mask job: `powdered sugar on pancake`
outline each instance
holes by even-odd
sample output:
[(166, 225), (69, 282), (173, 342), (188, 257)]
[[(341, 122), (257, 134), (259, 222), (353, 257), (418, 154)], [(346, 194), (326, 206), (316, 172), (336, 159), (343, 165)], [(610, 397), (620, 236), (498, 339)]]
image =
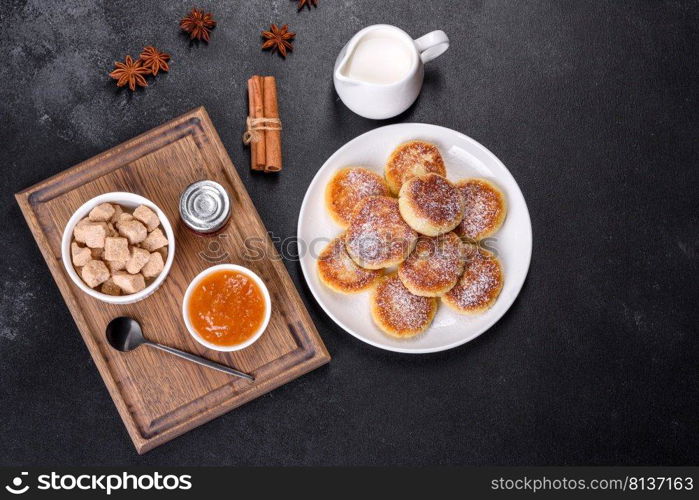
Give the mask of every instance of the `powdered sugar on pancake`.
[(396, 199), (385, 197), (370, 197), (360, 202), (355, 208), (345, 237), (347, 252), (360, 266), (373, 269), (386, 267), (400, 263), (407, 257), (414, 246), (418, 236), (403, 220), (398, 209), (398, 203)]
[(439, 150), (435, 145), (421, 141), (410, 141), (400, 145), (394, 150), (389, 159), (386, 166), (386, 178), (392, 191), (397, 194), (404, 183), (414, 176), (429, 173), (435, 173), (446, 177), (446, 170), (442, 156)]
[(367, 169), (359, 167), (340, 169), (326, 187), (326, 198), (328, 210), (337, 222), (346, 227), (349, 223), (352, 212), (360, 201), (371, 196), (386, 196), (390, 194), (387, 184), (381, 176)]
[(464, 216), (456, 231), (461, 237), (475, 241), (479, 240), (495, 232), (500, 226), (504, 217), (505, 203), (502, 193), (488, 182), (481, 179), (468, 179), (457, 182), (457, 186), (461, 192), (465, 202)]
[(464, 206), (464, 201), (459, 189), (445, 178), (436, 174), (429, 174), (421, 176), (414, 177), (404, 185), (400, 194), (401, 198), (405, 197), (409, 202), (410, 206), (417, 216), (424, 218), (430, 223), (434, 225), (453, 224), (457, 224), (463, 216)]
[[(441, 298), (445, 303), (460, 312), (469, 313), (481, 312), (491, 306), (497, 298), (503, 286), (503, 275), (501, 266), (497, 258), (489, 252), (482, 250), (472, 252), (466, 264), (464, 273), (456, 285)], [(468, 246), (475, 248), (472, 244)]]
[(433, 319), (437, 306), (436, 299), (414, 295), (406, 288), (396, 274), (383, 278), (376, 287), (372, 295), (372, 309), (375, 321), (383, 330), (392, 335), (401, 337), (412, 336), (425, 330)]
[(433, 238), (423, 236), (419, 238), (415, 248), (406, 261), (400, 265), (398, 273), (400, 279), (412, 293), (424, 296), (436, 296), (444, 294), (456, 284), (464, 269), (465, 257), (465, 246), (455, 233), (450, 232)]
[(327, 285), (337, 291), (348, 293), (354, 293), (363, 291), (372, 286), (378, 278), (382, 276), (382, 271), (370, 270), (364, 269), (358, 266), (350, 257), (346, 252), (343, 234), (331, 241), (323, 250), (318, 257), (318, 270), (321, 280)]

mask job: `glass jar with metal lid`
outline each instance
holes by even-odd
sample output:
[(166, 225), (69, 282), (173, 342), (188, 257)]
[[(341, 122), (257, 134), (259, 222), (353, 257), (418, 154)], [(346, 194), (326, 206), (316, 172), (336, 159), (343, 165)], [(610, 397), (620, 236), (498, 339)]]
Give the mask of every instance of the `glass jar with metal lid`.
[(229, 196), (224, 187), (214, 181), (204, 180), (189, 185), (181, 195), (179, 208), (181, 219), (187, 227), (196, 233), (203, 235), (209, 235), (220, 231), (227, 223), (230, 217), (231, 209)]

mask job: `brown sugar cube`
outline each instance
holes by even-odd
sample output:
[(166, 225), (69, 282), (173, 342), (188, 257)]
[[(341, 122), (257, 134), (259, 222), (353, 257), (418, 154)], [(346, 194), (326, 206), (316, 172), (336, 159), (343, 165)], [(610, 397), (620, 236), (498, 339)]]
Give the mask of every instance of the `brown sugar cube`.
[(163, 260), (163, 261), (167, 260), (168, 252), (168, 248), (166, 247), (162, 247), (156, 250), (161, 256)]
[(161, 254), (156, 251), (156, 252), (151, 253), (148, 261), (141, 270), (141, 272), (146, 279), (153, 278), (159, 275), (163, 270), (164, 266), (164, 262)]
[(144, 265), (148, 262), (150, 257), (150, 253), (146, 250), (141, 248), (136, 247), (132, 247), (130, 254), (130, 258), (126, 265), (126, 269), (129, 273), (134, 274), (139, 273)]
[(148, 234), (148, 235), (143, 241), (141, 245), (142, 247), (150, 252), (152, 252), (168, 244), (168, 240), (164, 235), (162, 231), (158, 228)]
[(126, 212), (122, 212), (116, 219), (115, 223), (114, 223), (118, 230), (119, 227), (122, 223), (134, 220), (134, 218), (132, 214)]
[(111, 261), (124, 261), (130, 259), (130, 253), (127, 239), (120, 237), (105, 237), (104, 259)]
[(117, 227), (120, 235), (126, 237), (131, 245), (134, 245), (142, 242), (146, 239), (147, 233), (146, 227), (140, 222), (136, 220), (130, 220), (119, 223)]
[(89, 260), (81, 270), (81, 275), (83, 280), (90, 288), (94, 288), (109, 279), (110, 273), (103, 261), (96, 260)]
[(91, 251), (91, 255), (92, 259), (97, 260), (103, 260), (103, 248), (92, 248)]
[(123, 271), (119, 271), (112, 276), (113, 282), (124, 292), (128, 294), (139, 292), (145, 288), (145, 282), (144, 277), (140, 274), (131, 274)]
[(126, 269), (126, 267), (128, 260), (123, 260), (125, 261), (106, 261), (105, 263), (112, 274), (116, 273), (114, 272), (120, 271)]
[(73, 231), (73, 235), (76, 241), (80, 243), (85, 244), (85, 226), (90, 223), (89, 218), (85, 217), (77, 223)]
[(112, 278), (110, 278), (101, 285), (101, 292), (110, 295), (117, 296), (121, 295), (121, 288), (115, 284)]
[(89, 248), (84, 247), (80, 247), (76, 242), (71, 242), (71, 252), (73, 265), (76, 267), (81, 267), (91, 260), (91, 252)]
[(146, 225), (148, 231), (150, 232), (157, 228), (160, 224), (160, 221), (157, 215), (149, 208), (143, 205), (140, 205), (134, 210), (133, 214), (134, 218), (140, 221)]
[(111, 204), (107, 203), (103, 203), (93, 208), (89, 213), (88, 217), (91, 221), (96, 222), (104, 222), (109, 221), (115, 212), (114, 208)]
[(110, 219), (111, 224), (115, 224), (118, 222), (120, 215), (124, 213), (124, 211), (121, 205), (115, 204), (111, 204), (114, 209), (114, 213)]
[(84, 240), (87, 247), (94, 248), (104, 248), (104, 241), (107, 234), (107, 225), (103, 222), (92, 222), (84, 225), (83, 229), (84, 231)]
[(107, 223), (107, 236), (110, 237), (117, 237), (120, 235), (119, 234), (116, 228), (112, 222), (108, 222), (110, 223)]

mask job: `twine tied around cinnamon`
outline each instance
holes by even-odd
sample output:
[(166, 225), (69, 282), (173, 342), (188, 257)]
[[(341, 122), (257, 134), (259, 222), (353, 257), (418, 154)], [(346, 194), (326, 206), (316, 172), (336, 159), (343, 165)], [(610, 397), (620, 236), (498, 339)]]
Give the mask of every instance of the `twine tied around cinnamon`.
[(281, 121), (279, 118), (253, 118), (248, 115), (246, 122), (246, 130), (243, 136), (243, 141), (245, 145), (258, 142), (265, 136), (259, 132), (261, 131), (270, 130), (282, 130)]

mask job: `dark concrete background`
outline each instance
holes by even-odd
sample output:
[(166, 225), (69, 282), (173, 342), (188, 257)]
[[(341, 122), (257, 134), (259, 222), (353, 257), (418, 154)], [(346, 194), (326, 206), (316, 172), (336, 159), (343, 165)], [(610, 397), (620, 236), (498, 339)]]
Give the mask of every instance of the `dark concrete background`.
[[(0, 465), (115, 464), (172, 465), (223, 464), (697, 464), (699, 457), (699, 343), (697, 339), (698, 153), (697, 87), (699, 10), (695, 1), (495, 1), (321, 0), (318, 9), (297, 13), (292, 1), (197, 1), (214, 12), (219, 24), (209, 45), (193, 46), (178, 32), (178, 19), (193, 5), (188, 1), (2, 0), (0, 12), (0, 152), (2, 159), (0, 278)], [(510, 312), (486, 334), (461, 348), (435, 355), (407, 356), (376, 350), (343, 332), (315, 305), (296, 263), (286, 263), (334, 359), (328, 365), (139, 458), (13, 198), (14, 193), (199, 105), (206, 106), (268, 229), (282, 238), (295, 235), (297, 216), (306, 187), (327, 157), (349, 139), (385, 123), (414, 121), (440, 124), (468, 134), (496, 153), (518, 180), (531, 211), (534, 235), (533, 259), (527, 282)], [(407, 113), (389, 122), (372, 122), (352, 114), (338, 101), (331, 84), (332, 64), (343, 43), (364, 25), (392, 22), (416, 36), (443, 28), (453, 40), (450, 51), (429, 66), (423, 95)], [(279, 77), (286, 169), (278, 176), (251, 175), (240, 138), (246, 109), (245, 80), (255, 72)], [(147, 44), (153, 44), (173, 54), (172, 70), (135, 94), (118, 90), (106, 75), (115, 61)], [(259, 51), (259, 31), (271, 22), (289, 23), (299, 37), (287, 61)]]

